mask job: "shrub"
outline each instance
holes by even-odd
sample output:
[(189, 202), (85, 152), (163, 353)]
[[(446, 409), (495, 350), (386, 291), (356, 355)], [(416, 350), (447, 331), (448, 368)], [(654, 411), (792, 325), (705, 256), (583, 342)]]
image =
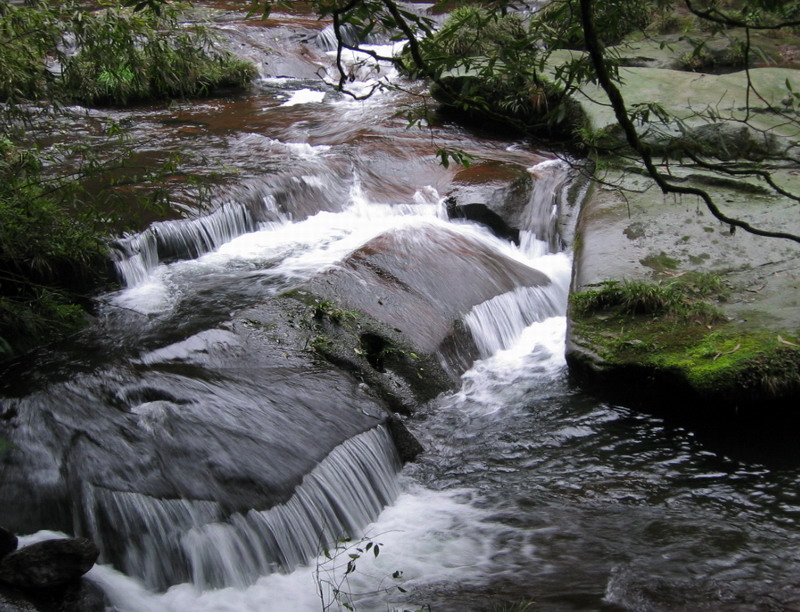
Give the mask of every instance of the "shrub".
[[(437, 33), (421, 42), (421, 55), (436, 82), (432, 88), (432, 94), (440, 103), (457, 110), (471, 119), (487, 120), (497, 126), (507, 125), (524, 131), (553, 133), (561, 131), (566, 133), (570, 130), (561, 128), (573, 118), (572, 106), (567, 105), (565, 91), (543, 76), (537, 34), (531, 30), (528, 19), (520, 13), (512, 12), (502, 14), (474, 6), (466, 6), (455, 10)], [(408, 72), (413, 74), (410, 55), (406, 54), (402, 60)]]
[(207, 96), (218, 88), (244, 88), (257, 74), (253, 65), (215, 47), (213, 39), (204, 27), (185, 29), (178, 24), (175, 12), (163, 11), (157, 15), (151, 12), (137, 13), (122, 9), (107, 9), (101, 13), (85, 16), (78, 24), (79, 51), (67, 60), (64, 67), (64, 87), (68, 96), (87, 104), (106, 104), (121, 105), (143, 101)]
[[(599, 39), (604, 46), (610, 46), (618, 44), (629, 34), (637, 30), (642, 30), (650, 24), (654, 17), (654, 3), (644, 0), (606, 0), (594, 4), (594, 20)], [(549, 47), (584, 50), (584, 39), (580, 17), (580, 10), (576, 0), (551, 0), (539, 13), (540, 18), (547, 27), (545, 42)]]
[(0, 141), (0, 340), (0, 357), (7, 355), (15, 348), (21, 348), (75, 327), (82, 321), (82, 308), (76, 305), (75, 291), (80, 292), (96, 283), (106, 263), (106, 250), (99, 222), (88, 212), (76, 211), (75, 184), (60, 185), (43, 179), (40, 157), (35, 153), (18, 149), (4, 136)]

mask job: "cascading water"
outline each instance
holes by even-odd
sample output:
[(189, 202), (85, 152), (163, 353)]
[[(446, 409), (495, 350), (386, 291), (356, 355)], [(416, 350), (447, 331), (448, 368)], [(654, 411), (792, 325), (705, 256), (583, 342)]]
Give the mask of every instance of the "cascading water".
[(397, 496), (396, 472), (400, 465), (392, 442), (383, 426), (348, 440), (326, 457), (302, 482), (289, 500), (268, 510), (229, 514), (217, 502), (158, 499), (134, 493), (87, 488), (84, 492), (83, 504), (89, 514), (90, 534), (108, 557), (107, 547), (119, 546), (120, 541), (109, 541), (105, 536), (110, 526), (123, 543), (120, 568), (143, 579), (148, 586), (164, 588), (187, 579), (200, 589), (232, 585), (241, 587), (251, 584), (260, 576), (293, 569), (318, 553), (321, 546), (344, 534), (356, 532)]
[[(453, 128), (432, 128), (433, 137), (500, 163), (527, 168), (536, 181), (521, 216), (519, 249), (473, 224), (448, 222), (439, 198), (457, 173), (437, 166), (428, 134), (414, 137), (392, 117), (404, 94), (386, 91), (365, 103), (344, 99), (310, 77), (327, 59), (310, 51), (277, 67), (248, 100), (205, 105), (197, 114), (216, 113), (204, 135), (191, 134), (200, 149), (224, 134), (226, 162), (243, 167), (246, 183), (218, 200), (209, 215), (160, 224), (120, 241), (117, 264), (127, 286), (100, 305), (97, 326), (71, 350), (52, 349), (21, 379), (4, 380), (1, 421), (17, 423), (15, 444), (27, 450), (26, 462), (3, 467), (3, 516), (92, 535), (115, 566), (102, 562), (88, 574), (120, 612), (300, 612), (349, 606), (362, 611), (418, 609), (480, 611), (533, 602), (541, 610), (790, 610), (800, 608), (795, 562), (800, 544), (797, 459), (775, 464), (768, 458), (740, 456), (716, 437), (596, 400), (570, 384), (565, 372), (564, 349), (570, 258), (563, 250), (576, 217), (570, 165), (525, 151), (520, 143), (477, 139)], [(359, 381), (297, 357), (274, 329), (256, 317), (260, 303), (325, 271), (336, 271), (352, 253), (386, 235), (412, 236), (404, 244), (426, 246), (432, 237), (454, 237), (447, 257), (464, 262), (474, 244), (490, 254), (489, 263), (510, 262), (546, 273), (550, 284), (517, 286), (460, 313), (481, 357), (461, 377), (459, 388), (420, 407), (406, 422), (427, 451), (401, 470), (375, 404)], [(463, 274), (434, 286), (446, 302), (448, 288), (477, 281)], [(231, 30), (244, 41), (273, 39), (249, 26)], [(101, 419), (119, 426), (114, 448), (106, 448)], [(287, 18), (282, 40), (315, 40), (286, 34), (297, 22)], [(284, 78), (288, 66), (305, 66), (303, 76)], [(342, 575), (352, 553), (358, 557), (356, 572)], [(412, 272), (418, 261), (410, 248), (403, 263)], [(350, 544), (335, 541), (345, 531), (355, 538)], [(288, 486), (269, 489), (289, 472)], [(354, 88), (367, 92), (375, 82), (361, 82)]]

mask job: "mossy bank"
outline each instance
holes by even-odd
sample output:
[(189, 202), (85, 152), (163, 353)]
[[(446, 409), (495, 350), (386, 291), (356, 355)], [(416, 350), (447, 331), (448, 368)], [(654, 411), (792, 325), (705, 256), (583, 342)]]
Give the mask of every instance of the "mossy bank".
[[(664, 405), (694, 412), (720, 409), (732, 412), (766, 408), (792, 410), (800, 397), (800, 333), (750, 328), (729, 320), (713, 302), (724, 297), (725, 290), (707, 296), (693, 297), (693, 282), (672, 281), (667, 283), (609, 283), (600, 288), (573, 294), (571, 302), (569, 361), (573, 373), (593, 381), (607, 392), (621, 398), (647, 402), (656, 407)], [(677, 283), (689, 289), (669, 304), (648, 301), (652, 294), (672, 296)]]
[[(652, 404), (659, 403), (701, 412), (719, 408), (732, 412), (765, 408), (794, 410), (800, 398), (800, 247), (788, 241), (760, 237), (742, 232), (730, 233), (730, 228), (718, 222), (695, 198), (664, 197), (648, 178), (609, 168), (606, 175), (626, 189), (596, 185), (581, 213), (576, 244), (567, 355), (572, 373), (580, 380), (598, 385), (602, 392)], [(728, 185), (711, 188), (715, 196), (738, 215), (775, 227), (797, 227), (797, 207), (777, 196)], [(782, 171), (781, 176), (790, 185), (794, 176)], [(687, 181), (701, 182), (703, 176), (687, 176)]]

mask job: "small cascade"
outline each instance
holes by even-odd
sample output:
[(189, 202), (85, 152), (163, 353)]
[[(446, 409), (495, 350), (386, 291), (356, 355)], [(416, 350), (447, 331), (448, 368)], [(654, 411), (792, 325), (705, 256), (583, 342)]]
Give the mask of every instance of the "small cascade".
[(560, 251), (564, 248), (563, 240), (558, 231), (558, 223), (563, 205), (566, 200), (568, 188), (571, 184), (572, 167), (566, 161), (555, 159), (541, 162), (528, 169), (534, 176), (534, 186), (527, 206), (521, 219), (520, 248), (528, 257), (536, 257)]
[[(375, 41), (371, 36), (366, 40), (360, 40), (358, 30), (353, 24), (345, 23), (340, 27), (340, 34), (345, 45), (354, 46), (363, 43), (373, 44)], [(335, 32), (332, 25), (328, 25), (316, 36), (315, 41), (316, 45), (325, 51), (331, 51), (336, 49), (338, 45)]]
[(134, 235), (127, 234), (112, 243), (111, 256), (117, 271), (118, 276), (125, 286), (132, 287), (140, 284), (145, 281), (149, 273), (157, 267), (159, 260), (156, 233), (149, 229)]
[(116, 241), (113, 245), (112, 255), (119, 277), (128, 288), (142, 283), (161, 260), (195, 258), (216, 248), (236, 237), (256, 229), (256, 224), (250, 211), (243, 204), (233, 203), (224, 205), (209, 215), (187, 220), (173, 220), (154, 223), (146, 230), (138, 234), (126, 236)]
[[(194, 218), (156, 222), (140, 233), (123, 237), (112, 243), (111, 256), (120, 279), (126, 287), (134, 287), (144, 282), (161, 262), (182, 259), (194, 259), (213, 251), (238, 237), (275, 224), (284, 224), (316, 213), (323, 209), (336, 210), (342, 206), (342, 195), (347, 188), (335, 171), (323, 168), (320, 173), (312, 175), (271, 177), (269, 181), (254, 181), (238, 188), (211, 213)], [(318, 153), (311, 146), (297, 143), (279, 144), (294, 155), (312, 157)]]
[(471, 333), (479, 350), (481, 359), (489, 357), (498, 351), (507, 349), (513, 344), (526, 328), (532, 324), (563, 313), (563, 297), (558, 287), (551, 285), (543, 287), (521, 287), (513, 291), (503, 294), (476, 306), (464, 317), (464, 321)]
[(289, 571), (320, 553), (322, 549), (344, 535), (355, 535), (397, 497), (399, 490), (397, 479), (400, 463), (392, 440), (386, 428), (380, 426), (350, 439), (335, 449), (304, 479), (287, 502), (263, 511), (228, 514), (220, 503), (211, 501), (158, 499), (139, 494), (86, 487), (83, 502), (88, 511), (89, 536), (100, 546), (104, 561), (111, 561), (127, 574), (141, 578), (149, 587), (159, 589), (190, 580), (199, 588), (249, 585), (260, 577), (279, 571)]

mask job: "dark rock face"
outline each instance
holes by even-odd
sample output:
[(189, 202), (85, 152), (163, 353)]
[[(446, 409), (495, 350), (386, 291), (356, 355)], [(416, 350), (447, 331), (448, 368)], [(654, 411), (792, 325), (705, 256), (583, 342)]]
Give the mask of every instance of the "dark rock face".
[(24, 547), (5, 556), (0, 563), (0, 581), (10, 585), (22, 588), (49, 587), (65, 584), (82, 576), (91, 569), (98, 557), (99, 551), (92, 541), (85, 538), (70, 538), (44, 541)]
[(101, 589), (89, 580), (82, 579), (73, 581), (61, 586), (23, 590), (13, 587), (8, 587), (0, 584), (0, 611), (5, 612), (105, 612), (110, 609), (110, 605)]
[(504, 221), (502, 217), (490, 209), (487, 205), (480, 203), (475, 203), (459, 204), (454, 197), (450, 197), (446, 202), (447, 206), (447, 214), (450, 219), (464, 219), (476, 222), (487, 227), (497, 236), (519, 244), (519, 237), (520, 233), (519, 229), (511, 227)]
[(400, 458), (404, 462), (412, 461), (425, 450), (420, 443), (408, 430), (402, 420), (396, 416), (392, 416), (387, 421), (387, 425), (396, 447)]
[(518, 164), (494, 162), (482, 162), (460, 170), (454, 179), (449, 195), (459, 203), (479, 202), (502, 219), (504, 226), (518, 230), (524, 229), (524, 212), (529, 203), (535, 182), (534, 178), (528, 169)]
[(11, 532), (0, 526), (0, 560), (8, 554), (16, 550), (18, 543), (17, 537)]
[[(369, 395), (349, 373), (319, 364), (319, 358), (304, 346), (306, 336), (299, 337), (289, 318), (303, 315), (284, 310), (285, 304), (271, 304), (217, 329), (208, 330), (143, 354), (130, 365), (107, 367), (64, 383), (53, 383), (29, 395), (11, 400), (17, 415), (2, 423), (2, 436), (15, 444), (0, 459), (0, 499), (14, 499), (14, 504), (0, 504), (0, 522), (17, 531), (42, 529), (71, 530), (75, 523), (90, 525), (87, 532), (102, 550), (103, 559), (130, 573), (137, 573), (138, 558), (129, 551), (160, 551), (150, 562), (162, 588), (190, 578), (188, 571), (173, 559), (180, 554), (180, 529), (189, 529), (194, 521), (215, 522), (241, 511), (264, 510), (289, 499), (304, 476), (341, 443), (381, 423), (387, 416), (380, 401)], [(168, 515), (175, 527), (163, 535)]]

